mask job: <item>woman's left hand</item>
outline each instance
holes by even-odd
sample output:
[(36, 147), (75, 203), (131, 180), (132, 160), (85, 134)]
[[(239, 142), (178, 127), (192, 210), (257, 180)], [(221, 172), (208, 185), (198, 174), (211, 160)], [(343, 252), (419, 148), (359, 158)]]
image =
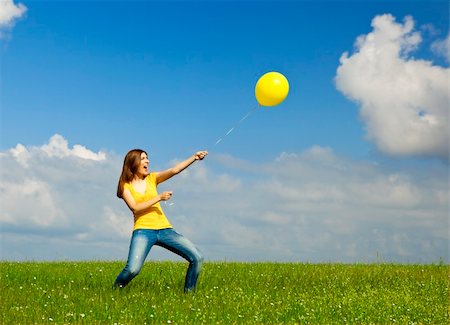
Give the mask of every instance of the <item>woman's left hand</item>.
[(208, 156), (208, 152), (206, 151), (199, 151), (194, 155), (196, 160), (203, 160), (206, 156), (207, 154)]

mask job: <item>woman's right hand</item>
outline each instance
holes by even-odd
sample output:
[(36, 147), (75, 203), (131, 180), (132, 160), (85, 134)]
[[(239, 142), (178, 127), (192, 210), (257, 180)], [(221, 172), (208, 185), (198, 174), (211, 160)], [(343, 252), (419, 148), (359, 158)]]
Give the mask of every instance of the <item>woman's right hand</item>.
[(173, 193), (172, 191), (166, 191), (164, 192), (159, 195), (161, 200), (162, 201), (166, 201), (170, 199)]

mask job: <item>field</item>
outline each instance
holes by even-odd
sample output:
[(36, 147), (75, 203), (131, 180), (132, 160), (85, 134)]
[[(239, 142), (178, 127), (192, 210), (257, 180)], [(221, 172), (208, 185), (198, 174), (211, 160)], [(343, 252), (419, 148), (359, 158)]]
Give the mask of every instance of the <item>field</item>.
[(1, 324), (148, 324), (152, 323), (173, 324), (255, 323), (278, 324), (282, 323), (321, 324), (449, 324), (449, 265), (339, 264), (262, 263), (208, 262), (204, 264), (196, 292), (192, 294), (183, 294), (184, 275), (188, 264), (180, 262), (147, 262), (139, 275), (123, 290), (112, 289), (112, 283), (123, 266), (123, 262), (55, 262), (51, 263), (31, 262), (0, 262)]

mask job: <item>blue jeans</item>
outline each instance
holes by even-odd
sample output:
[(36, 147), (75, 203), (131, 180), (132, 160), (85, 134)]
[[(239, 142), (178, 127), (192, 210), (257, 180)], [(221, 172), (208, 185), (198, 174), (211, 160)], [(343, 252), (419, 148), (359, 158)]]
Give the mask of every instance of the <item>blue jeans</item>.
[(134, 277), (138, 275), (150, 250), (153, 245), (157, 245), (165, 248), (184, 258), (190, 263), (186, 274), (184, 290), (186, 292), (194, 290), (197, 282), (198, 277), (203, 261), (203, 254), (196, 248), (192, 242), (171, 228), (161, 229), (162, 230), (142, 229), (138, 229), (133, 232), (131, 240), (127, 263), (125, 267), (118, 276), (114, 284), (115, 287), (125, 287)]

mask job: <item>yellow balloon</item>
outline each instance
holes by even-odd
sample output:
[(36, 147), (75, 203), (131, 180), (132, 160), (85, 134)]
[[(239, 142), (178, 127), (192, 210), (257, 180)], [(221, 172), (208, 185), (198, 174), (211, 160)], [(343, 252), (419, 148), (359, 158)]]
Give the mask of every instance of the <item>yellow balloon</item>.
[(284, 101), (288, 94), (289, 90), (289, 85), (288, 81), (285, 76), (280, 73), (276, 72), (268, 72), (259, 78), (256, 84), (255, 89), (255, 95), (258, 102), (261, 106), (274, 106), (279, 104)]

